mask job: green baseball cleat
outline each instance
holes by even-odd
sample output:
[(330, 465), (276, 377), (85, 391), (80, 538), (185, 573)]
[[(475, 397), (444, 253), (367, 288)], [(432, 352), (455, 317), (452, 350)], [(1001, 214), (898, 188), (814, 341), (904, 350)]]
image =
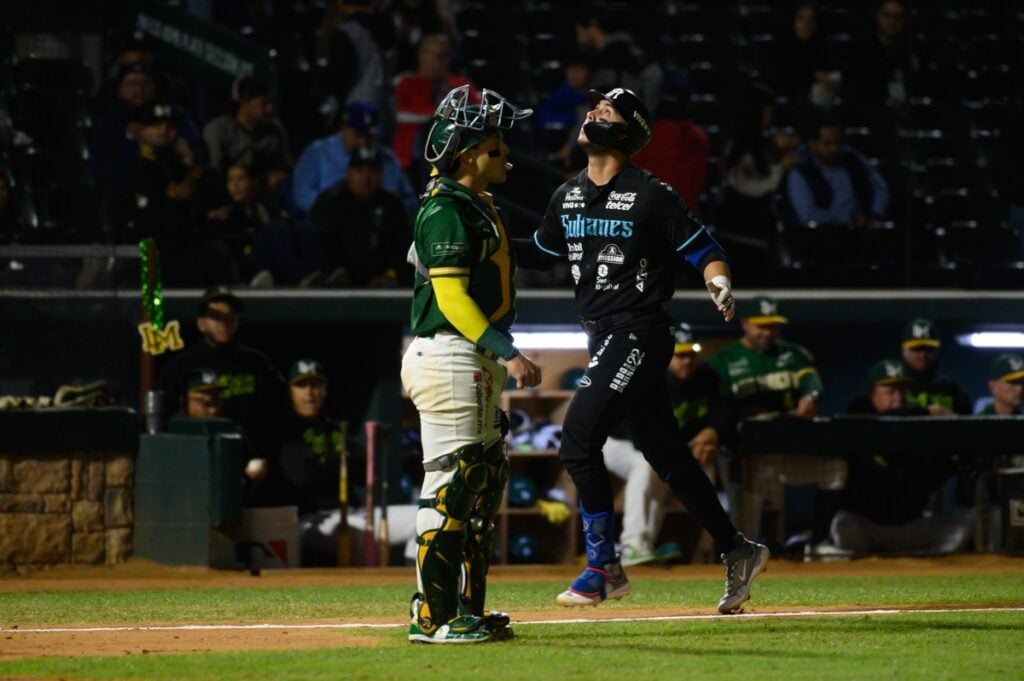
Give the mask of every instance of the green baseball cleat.
[(417, 621), (411, 622), (408, 637), (410, 642), (420, 644), (455, 644), (478, 643), (494, 640), (494, 632), (487, 628), (485, 619), (469, 615), (462, 615), (437, 628), (433, 633), (426, 633)]

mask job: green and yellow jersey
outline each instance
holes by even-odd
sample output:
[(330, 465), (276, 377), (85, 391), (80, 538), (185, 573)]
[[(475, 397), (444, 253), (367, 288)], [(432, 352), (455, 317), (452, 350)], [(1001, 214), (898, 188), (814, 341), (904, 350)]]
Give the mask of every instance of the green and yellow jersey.
[(757, 415), (786, 412), (792, 410), (803, 395), (821, 392), (823, 388), (822, 382), (811, 353), (801, 346), (779, 339), (769, 351), (762, 352), (748, 348), (739, 341), (729, 344), (717, 353), (709, 362), (721, 377), (724, 390), (734, 401), (737, 417), (741, 419)]
[(515, 293), (513, 283), (515, 260), (500, 212), (486, 193), (478, 195), (450, 178), (442, 177), (418, 213), (414, 227), (414, 245), (418, 262), (414, 286), (411, 314), (412, 333), (417, 336), (430, 336), (441, 330), (454, 330), (481, 346), (507, 359), (518, 354), (510, 342), (509, 331), (515, 317)]

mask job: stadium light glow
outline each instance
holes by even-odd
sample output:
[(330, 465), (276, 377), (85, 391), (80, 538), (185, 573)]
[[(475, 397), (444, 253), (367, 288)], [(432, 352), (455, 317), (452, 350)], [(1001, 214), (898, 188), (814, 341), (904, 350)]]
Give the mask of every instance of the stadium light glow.
[[(588, 336), (582, 332), (516, 332), (514, 338), (516, 347), (523, 350), (548, 350), (581, 349), (585, 351), (588, 347), (587, 342)], [(693, 343), (694, 352), (701, 352), (702, 346), (698, 343)]]
[(587, 349), (587, 335), (582, 332), (516, 332), (514, 336), (516, 347), (522, 350), (583, 349)]
[(999, 332), (976, 332), (957, 336), (957, 341), (962, 345), (977, 348), (1024, 348), (1024, 333), (1020, 332), (1016, 332), (1001, 331)]

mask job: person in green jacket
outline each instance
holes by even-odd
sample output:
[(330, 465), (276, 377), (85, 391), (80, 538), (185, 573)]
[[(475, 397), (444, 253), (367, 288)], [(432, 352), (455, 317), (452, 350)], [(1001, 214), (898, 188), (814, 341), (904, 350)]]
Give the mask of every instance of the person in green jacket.
[(817, 401), (823, 387), (811, 353), (803, 347), (780, 338), (781, 330), (789, 320), (779, 313), (778, 302), (766, 297), (758, 297), (739, 306), (743, 337), (723, 348), (709, 361), (722, 379), (726, 393), (733, 397), (738, 420), (744, 418), (788, 415), (800, 418), (812, 418), (816, 413)]
[[(780, 338), (781, 333), (788, 320), (780, 311), (778, 301), (767, 297), (756, 297), (737, 304), (743, 335), (740, 339), (722, 348), (709, 362), (722, 379), (724, 393), (730, 396), (738, 424), (747, 419), (782, 418), (812, 419), (817, 413), (817, 402), (824, 387), (812, 354), (804, 347)], [(778, 546), (783, 544), (784, 484), (812, 484), (827, 490), (840, 489), (845, 482), (845, 463), (839, 458), (785, 456), (785, 451), (770, 455), (761, 455), (742, 460), (741, 488), (737, 502), (740, 531), (749, 536), (760, 537)]]

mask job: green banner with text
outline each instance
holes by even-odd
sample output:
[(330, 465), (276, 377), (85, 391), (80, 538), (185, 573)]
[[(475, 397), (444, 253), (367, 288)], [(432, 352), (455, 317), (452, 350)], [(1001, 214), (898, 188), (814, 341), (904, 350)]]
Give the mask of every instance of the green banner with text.
[(141, 1), (128, 4), (126, 20), (132, 31), (144, 33), (154, 41), (161, 59), (183, 72), (199, 78), (225, 81), (229, 83), (242, 76), (253, 75), (268, 83), (272, 82), (272, 62), (270, 49), (246, 40), (235, 33), (177, 10)]

